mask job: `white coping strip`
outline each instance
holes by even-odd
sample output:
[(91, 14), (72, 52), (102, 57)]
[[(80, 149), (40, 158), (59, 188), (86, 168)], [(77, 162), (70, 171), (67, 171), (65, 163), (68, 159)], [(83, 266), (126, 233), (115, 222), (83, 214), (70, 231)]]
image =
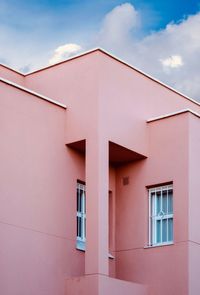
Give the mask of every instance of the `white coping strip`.
[(27, 74), (28, 75), (33, 74), (39, 71), (47, 69), (55, 65), (58, 65), (63, 63), (74, 59), (85, 55), (93, 52), (97, 50), (99, 50), (118, 61), (137, 71), (138, 72), (163, 86), (176, 93), (187, 99), (196, 104), (200, 107), (200, 103), (197, 101), (184, 94), (170, 86), (164, 83), (148, 74), (130, 64), (131, 63), (126, 62), (113, 54), (100, 47), (96, 47), (96, 48), (91, 49), (83, 52), (81, 53), (68, 58), (58, 63), (45, 67), (37, 69), (38, 70), (31, 71), (25, 74), (25, 78)]
[[(83, 56), (88, 54), (99, 50), (113, 57), (112, 55), (99, 47), (94, 47), (96, 48), (93, 48), (89, 50), (84, 51), (80, 53), (67, 58), (61, 61), (54, 64), (48, 65), (26, 73), (25, 76), (33, 74), (38, 72), (39, 71), (45, 70), (49, 68), (54, 67), (54, 66), (62, 64), (69, 61)], [(116, 58), (114, 59), (118, 59), (118, 60), (120, 59)], [(23, 73), (22, 74), (23, 76)]]
[(44, 100), (54, 104), (63, 108), (67, 109), (66, 105), (65, 105), (54, 100), (48, 97), (31, 90), (20, 85), (10, 81), (1, 77), (0, 76), (0, 81), (9, 85), (17, 88), (30, 94), (38, 97)]
[(199, 114), (196, 112), (190, 109), (184, 109), (176, 112), (174, 112), (160, 116), (148, 119), (147, 122), (147, 123), (162, 119), (166, 118), (180, 114), (187, 112), (189, 112), (198, 117), (199, 118), (200, 118), (200, 114)]
[(110, 53), (103, 49), (99, 48), (99, 49), (112, 57), (117, 60), (123, 63), (133, 69), (137, 71), (143, 75), (158, 83), (163, 86), (176, 93), (187, 99), (196, 104), (199, 106), (200, 106), (200, 103), (197, 101), (184, 94), (170, 86), (164, 83), (148, 74), (130, 64), (131, 63), (125, 62), (125, 61)]
[[(25, 74), (19, 71), (14, 69), (15, 68), (10, 68), (12, 71), (12, 69), (16, 72), (24, 76), (25, 77), (28, 75), (33, 74), (39, 71), (44, 70), (63, 63), (74, 59), (85, 55), (93, 52), (99, 50), (118, 61), (126, 65), (134, 70), (135, 70), (145, 76), (174, 92), (177, 94), (178, 94), (192, 102), (199, 106), (200, 106), (200, 103), (197, 101), (184, 94), (170, 86), (164, 83), (148, 74), (144, 72), (136, 67), (135, 67), (129, 63), (124, 61), (124, 60), (119, 58), (113, 54), (110, 53), (104, 49), (100, 47), (95, 47), (95, 48), (85, 51), (79, 54), (75, 55), (55, 64), (40, 68), (36, 69), (36, 70), (25, 73)], [(0, 63), (1, 64), (6, 67), (9, 68), (9, 67), (4, 64)]]
[(22, 77), (24, 78), (26, 74), (25, 74), (22, 72), (18, 70), (13, 67), (11, 67), (7, 65), (4, 63), (0, 62), (0, 66), (2, 66), (7, 69), (15, 72), (16, 74), (24, 76)]

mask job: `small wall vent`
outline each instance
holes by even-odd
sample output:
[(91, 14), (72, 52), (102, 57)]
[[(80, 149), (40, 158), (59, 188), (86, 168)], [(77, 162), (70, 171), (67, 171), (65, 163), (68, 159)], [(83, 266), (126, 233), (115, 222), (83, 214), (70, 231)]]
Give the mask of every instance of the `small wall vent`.
[(128, 185), (129, 183), (129, 177), (123, 177), (123, 185)]

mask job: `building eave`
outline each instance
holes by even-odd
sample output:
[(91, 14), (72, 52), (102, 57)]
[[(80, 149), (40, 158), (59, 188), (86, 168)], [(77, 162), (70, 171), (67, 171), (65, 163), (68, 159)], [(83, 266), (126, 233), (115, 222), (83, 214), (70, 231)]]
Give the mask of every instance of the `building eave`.
[(1, 66), (15, 73), (24, 77), (27, 75), (15, 69), (10, 67), (7, 65), (3, 63), (0, 63), (0, 67)]
[(175, 112), (170, 113), (156, 117), (148, 119), (146, 122), (149, 123), (164, 119), (179, 115), (183, 114), (188, 112), (197, 117), (200, 118), (200, 114), (197, 113), (190, 109), (185, 109)]
[(1, 77), (0, 78), (0, 82), (2, 82), (12, 87), (14, 87), (31, 95), (33, 95), (41, 99), (58, 106), (63, 108), (65, 109), (67, 108), (66, 105), (63, 104), (59, 102), (48, 97), (36, 92), (22, 86), (13, 82), (8, 80)]
[(200, 103), (197, 101), (177, 90), (146, 73), (136, 67), (135, 67), (129, 63), (119, 58), (113, 54), (100, 47), (96, 47), (87, 51), (85, 51), (79, 54), (75, 55), (55, 64), (40, 68), (36, 70), (28, 72), (29, 73), (24, 74), (3, 64), (0, 64), (1, 65), (15, 72), (24, 76), (24, 77), (29, 76), (48, 69), (55, 67), (73, 60), (81, 57), (95, 52), (98, 51), (104, 54), (130, 68), (142, 75), (164, 87), (173, 92), (188, 100), (197, 105), (200, 106)]

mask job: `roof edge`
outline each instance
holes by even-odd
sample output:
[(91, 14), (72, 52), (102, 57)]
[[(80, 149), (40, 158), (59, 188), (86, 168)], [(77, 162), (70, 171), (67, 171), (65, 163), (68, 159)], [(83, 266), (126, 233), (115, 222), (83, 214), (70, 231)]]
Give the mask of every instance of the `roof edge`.
[(135, 67), (129, 63), (119, 58), (112, 54), (101, 48), (99, 48), (99, 52), (100, 51), (116, 60), (127, 66), (141, 74), (155, 82), (161, 85), (177, 94), (181, 96), (200, 106), (200, 103), (197, 101), (184, 94), (170, 86), (146, 73), (136, 67)]
[(3, 64), (5, 63), (0, 63), (0, 67), (1, 66), (11, 71), (16, 73), (17, 74), (21, 75), (21, 76), (25, 77), (25, 74), (13, 68), (9, 67), (10, 66)]
[(199, 102), (194, 99), (193, 99), (179, 91), (155, 78), (139, 69), (135, 67), (129, 63), (119, 58), (113, 54), (100, 47), (95, 47), (95, 48), (85, 51), (81, 53), (68, 58), (60, 62), (42, 68), (36, 69), (38, 70), (31, 71), (25, 74), (9, 67), (5, 65), (0, 63), (0, 65), (4, 66), (4, 67), (14, 71), (15, 72), (24, 76), (25, 77), (36, 73), (53, 67), (83, 56), (90, 54), (94, 52), (99, 51), (103, 53), (121, 63), (136, 71), (146, 77), (166, 88), (171, 91), (192, 102), (197, 105), (200, 106), (200, 102)]
[(0, 82), (2, 82), (8, 85), (16, 88), (22, 91), (26, 92), (39, 98), (46, 101), (63, 108), (66, 109), (67, 109), (66, 105), (63, 104), (46, 96), (43, 95), (29, 89), (17, 84), (13, 82), (8, 80), (1, 77), (0, 78)]
[(87, 55), (96, 51), (99, 51), (108, 56), (136, 71), (146, 77), (166, 88), (171, 91), (192, 102), (199, 106), (200, 106), (200, 103), (197, 101), (184, 94), (170, 86), (164, 83), (148, 74), (130, 64), (131, 63), (126, 62), (113, 54), (100, 47), (95, 47), (97, 48), (94, 48), (71, 57), (60, 62), (43, 68), (41, 68), (32, 72), (27, 73), (25, 76), (28, 75), (30, 75), (38, 72), (64, 63), (83, 56)]
[(31, 71), (25, 74), (25, 76), (28, 76), (44, 70), (60, 65), (67, 62), (81, 57), (92, 53), (98, 51), (102, 51), (100, 52), (107, 53), (105, 52), (104, 51), (104, 50), (98, 47), (91, 49), (80, 53), (72, 56), (66, 59), (56, 63), (37, 69), (33, 71)]
[(167, 114), (152, 118), (149, 119), (145, 122), (149, 123), (164, 119), (168, 118), (182, 114), (189, 112), (190, 113), (199, 118), (200, 118), (200, 114), (199, 114), (196, 112), (190, 109), (184, 109), (176, 112), (174, 112)]

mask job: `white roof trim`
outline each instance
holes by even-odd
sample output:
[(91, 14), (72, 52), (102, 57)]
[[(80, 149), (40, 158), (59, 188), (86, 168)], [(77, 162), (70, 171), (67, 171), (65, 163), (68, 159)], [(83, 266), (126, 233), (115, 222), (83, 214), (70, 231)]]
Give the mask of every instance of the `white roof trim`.
[[(104, 49), (100, 47), (95, 47), (95, 48), (85, 51), (81, 53), (68, 58), (60, 62), (45, 67), (39, 68), (33, 71), (28, 72), (25, 74), (17, 70), (13, 69), (16, 72), (24, 76), (25, 77), (28, 75), (33, 74), (39, 71), (47, 69), (53, 66), (55, 66), (74, 59), (85, 55), (93, 52), (97, 50), (99, 50), (103, 52), (113, 58), (142, 74), (147, 77), (172, 91), (179, 95), (180, 95), (185, 98), (199, 106), (200, 106), (200, 103), (197, 101), (184, 94), (170, 86), (153, 77), (150, 75), (135, 67), (129, 63), (119, 58), (113, 54), (110, 53)], [(1, 63), (4, 66), (12, 70), (12, 68), (10, 68), (7, 66)]]
[(33, 74), (36, 72), (47, 69), (52, 66), (60, 64), (74, 59), (85, 55), (93, 52), (94, 51), (99, 50), (103, 52), (113, 58), (133, 69), (145, 76), (165, 87), (183, 97), (200, 106), (200, 103), (197, 101), (184, 94), (170, 86), (164, 83), (148, 74), (130, 64), (131, 63), (126, 62), (113, 54), (110, 53), (104, 49), (100, 47), (96, 47), (87, 51), (85, 51), (81, 53), (68, 58), (62, 61), (52, 65), (42, 68), (40, 68), (31, 72), (26, 73), (25, 76), (28, 75)]
[(99, 50), (106, 53), (107, 54), (111, 56), (111, 54), (106, 52), (105, 50), (100, 48), (101, 47), (96, 47), (94, 48), (93, 48), (89, 50), (84, 51), (80, 53), (67, 58), (63, 60), (53, 64), (42, 67), (32, 71), (26, 73), (25, 76), (33, 74), (39, 71), (41, 71), (52, 67), (57, 65), (62, 64), (69, 61), (80, 57), (86, 55), (95, 51)]
[(61, 107), (66, 109), (67, 108), (66, 105), (65, 105), (50, 98), (46, 96), (40, 94), (36, 92), (24, 87), (20, 85), (10, 81), (1, 77), (0, 76), (0, 81), (14, 87), (26, 92), (30, 94), (38, 97), (44, 100)]
[(147, 77), (156, 82), (178, 94), (194, 103), (200, 106), (200, 103), (197, 101), (191, 98), (177, 90), (170, 86), (164, 83), (148, 74), (130, 64), (131, 63), (126, 62), (123, 60), (110, 53), (103, 49), (99, 48), (102, 51), (121, 62), (133, 69), (137, 71)]
[(194, 115), (198, 117), (199, 118), (200, 118), (200, 114), (199, 114), (196, 112), (190, 109), (184, 109), (176, 112), (174, 112), (160, 116), (148, 119), (147, 122), (148, 123), (152, 122), (166, 118), (181, 114), (188, 112), (189, 112)]
[(0, 63), (0, 65), (1, 65), (6, 68), (12, 71), (12, 70), (16, 72), (18, 74), (20, 74), (25, 77), (28, 75), (30, 75), (36, 73), (36, 72), (44, 70), (52, 67), (66, 62), (74, 59), (85, 55), (93, 52), (99, 50), (119, 60), (120, 59), (113, 56), (109, 53), (107, 52), (103, 49), (99, 47), (95, 47), (89, 50), (84, 51), (78, 54), (72, 56), (56, 63), (35, 69), (35, 70), (24, 73), (18, 70), (17, 70), (13, 67), (11, 67), (3, 63)]
[(0, 62), (0, 66), (2, 66), (7, 69), (14, 72), (19, 75), (23, 76), (24, 79), (24, 76), (27, 75), (22, 72), (18, 70), (13, 67), (11, 67), (7, 65), (4, 63)]

